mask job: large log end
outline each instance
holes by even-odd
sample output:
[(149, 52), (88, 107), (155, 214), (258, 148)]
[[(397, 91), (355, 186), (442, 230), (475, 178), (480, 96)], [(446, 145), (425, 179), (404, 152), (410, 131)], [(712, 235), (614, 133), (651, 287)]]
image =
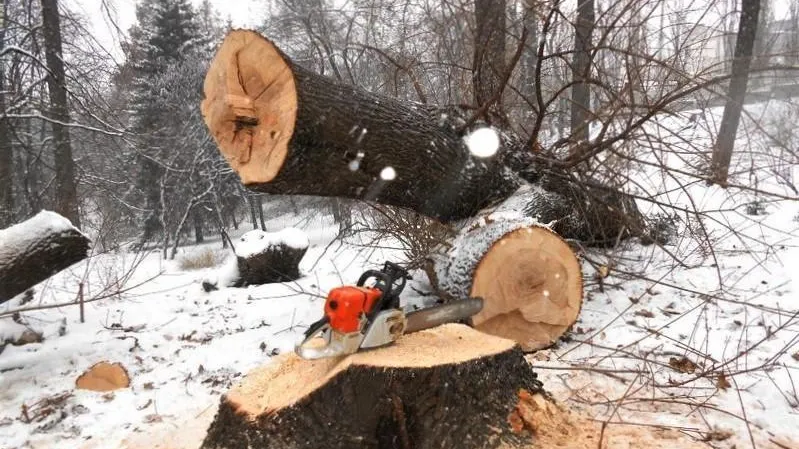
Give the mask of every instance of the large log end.
[(581, 266), (576, 256), (567, 243), (554, 232), (527, 217), (511, 219), (493, 219), (489, 216), (478, 220), (461, 231), (448, 253), (435, 262), (438, 287), (453, 297), (481, 297), (485, 300), (483, 310), (471, 319), (475, 328), (483, 332), (516, 341), (527, 352), (550, 346), (576, 322), (581, 308), (583, 295)]
[(547, 228), (539, 226), (527, 226), (508, 233), (493, 244), (476, 266), (470, 295), (488, 298), (482, 311), (472, 319), (474, 326), (484, 332), (515, 340), (527, 351), (537, 350), (552, 344), (570, 328), (578, 318), (583, 298), (582, 273), (578, 259), (568, 245), (556, 234)]
[(219, 411), (203, 443), (203, 448), (378, 448), (382, 447), (445, 448), (475, 448), (520, 447), (529, 442), (530, 435), (513, 426), (521, 390), (533, 392), (540, 390), (540, 385), (515, 342), (483, 334), (463, 325), (451, 324), (403, 336), (395, 345), (336, 359), (303, 360), (292, 354), (283, 356), (272, 363), (249, 374), (223, 398)]
[(204, 86), (205, 98), (200, 106), (206, 123), (221, 152), (244, 184), (268, 182), (276, 176), (288, 154), (288, 144), (294, 131), (297, 109), (297, 98), (295, 82), (288, 60), (273, 43), (256, 32), (248, 30), (233, 30), (227, 35), (212, 61), (206, 76)]

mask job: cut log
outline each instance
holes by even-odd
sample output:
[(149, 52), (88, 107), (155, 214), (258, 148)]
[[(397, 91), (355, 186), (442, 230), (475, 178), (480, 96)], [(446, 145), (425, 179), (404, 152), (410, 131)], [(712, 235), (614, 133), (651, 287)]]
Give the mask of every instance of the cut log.
[(313, 73), (295, 64), (270, 41), (253, 31), (235, 30), (228, 34), (210, 66), (204, 85), (205, 97), (202, 106), (204, 118), (222, 153), (247, 187), (260, 192), (344, 197), (370, 200), (411, 209), (425, 215), (446, 221), (472, 216), (474, 212), (514, 192), (522, 180), (502, 169), (502, 153), (493, 158), (482, 159), (472, 156), (459, 128), (465, 123), (456, 110), (449, 111), (372, 94)]
[[(601, 243), (640, 233), (643, 221), (632, 200), (612, 189), (593, 187), (589, 193), (572, 176), (539, 157), (510, 131), (498, 131), (499, 148), (493, 156), (478, 157), (486, 148), (474, 148), (473, 131), (482, 131), (480, 123), (466, 128), (467, 118), (460, 108), (443, 108), (400, 101), (345, 85), (300, 67), (283, 54), (272, 42), (252, 30), (233, 30), (227, 35), (209, 67), (204, 86), (203, 117), (222, 154), (247, 187), (264, 193), (330, 196), (367, 200), (402, 207), (446, 223), (475, 216), (484, 208), (504, 200), (528, 181), (551, 193), (543, 207), (531, 198), (530, 214), (547, 221), (557, 219), (563, 237)], [(611, 205), (632, 204), (611, 214), (602, 202), (608, 198)]]
[(511, 421), (516, 415), (520, 391), (537, 392), (542, 388), (518, 347), (512, 341), (483, 334), (463, 325), (449, 324), (433, 329), (405, 335), (392, 346), (336, 359), (302, 360), (292, 353), (250, 373), (222, 399), (218, 412), (202, 445), (203, 449), (251, 448), (255, 449), (316, 448), (337, 449), (362, 448), (469, 449), (473, 448), (522, 447), (530, 442), (529, 435), (514, 428)]
[(579, 261), (567, 243), (551, 230), (528, 217), (509, 218), (495, 215), (489, 215), (470, 222), (458, 235), (447, 252), (433, 256), (434, 274), (431, 278), (438, 290), (453, 298), (481, 297), (485, 300), (483, 310), (471, 319), (475, 328), (486, 333), (514, 340), (527, 352), (553, 345), (577, 320), (582, 304), (582, 274)]
[(53, 212), (43, 211), (30, 219), (0, 231), (0, 303), (7, 301), (56, 273), (87, 257), (90, 243), (89, 239), (77, 229), (65, 218)]

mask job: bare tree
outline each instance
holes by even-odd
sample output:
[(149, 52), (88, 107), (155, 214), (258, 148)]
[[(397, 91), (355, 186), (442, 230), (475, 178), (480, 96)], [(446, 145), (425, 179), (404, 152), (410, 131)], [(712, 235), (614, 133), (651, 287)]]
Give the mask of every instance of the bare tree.
[[(506, 27), (505, 22), (506, 0), (475, 0), (474, 10), (475, 18), (473, 77), (474, 100), (478, 108), (493, 100), (495, 95), (502, 89), (503, 80), (506, 70), (505, 58), (506, 38)], [(488, 109), (488, 118), (506, 122), (501, 99), (497, 99)]]
[(728, 92), (729, 98), (725, 107), (717, 139), (713, 151), (711, 170), (712, 181), (722, 186), (726, 186), (731, 159), (744, 101), (746, 96), (749, 73), (755, 42), (760, 6), (759, 0), (743, 0), (731, 77)]
[(595, 19), (594, 0), (579, 0), (575, 28), (574, 54), (572, 66), (572, 76), (573, 80), (572, 91), (571, 120), (572, 138), (577, 142), (587, 142), (589, 137), (589, 125), (591, 118), (591, 91), (589, 81), (591, 69), (591, 59), (592, 37)]
[[(14, 205), (12, 172), (13, 158), (9, 121), (5, 115), (6, 109), (6, 81), (5, 64), (0, 60), (0, 229), (9, 226), (14, 220)], [(0, 52), (4, 51), (5, 43), (6, 25), (8, 20), (6, 0), (0, 0)]]
[(72, 148), (69, 129), (70, 117), (67, 96), (67, 90), (62, 48), (62, 43), (58, 0), (41, 0), (46, 60), (48, 68), (48, 84), (50, 100), (50, 114), (55, 152), (56, 196), (56, 211), (70, 220), (76, 227), (80, 227), (77, 192), (75, 176), (75, 166), (72, 155)]

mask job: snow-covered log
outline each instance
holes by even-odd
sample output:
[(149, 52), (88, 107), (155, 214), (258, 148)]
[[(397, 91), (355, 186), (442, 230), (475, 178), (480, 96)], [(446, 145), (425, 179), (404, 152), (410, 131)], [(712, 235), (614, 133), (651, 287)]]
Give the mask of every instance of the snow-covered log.
[(243, 287), (249, 285), (294, 281), (300, 277), (299, 264), (306, 252), (309, 245), (308, 237), (303, 231), (295, 228), (286, 228), (276, 232), (266, 232), (259, 230), (248, 231), (235, 243), (235, 258), (229, 259), (218, 272), (215, 279), (207, 279), (203, 281), (203, 288), (207, 291), (215, 290), (221, 287)]
[(87, 257), (89, 249), (90, 240), (61, 215), (48, 211), (41, 211), (32, 218), (0, 231), (0, 303), (7, 301), (54, 274)]
[(452, 298), (481, 297), (485, 300), (483, 310), (472, 318), (472, 324), (481, 331), (517, 341), (525, 351), (537, 350), (551, 345), (576, 322), (581, 308), (583, 295), (581, 266), (576, 256), (567, 243), (548, 227), (522, 214), (520, 204), (545, 193), (539, 189), (524, 188), (495, 209), (485, 211), (477, 218), (461, 222), (461, 230), (449, 245), (439, 253), (431, 255), (432, 266), (427, 271), (432, 282), (443, 295)]
[(512, 341), (482, 334), (462, 325), (451, 324), (402, 336), (394, 345), (341, 358), (305, 361), (292, 354), (285, 355), (248, 374), (222, 398), (217, 414), (209, 429), (201, 449), (253, 448), (258, 449), (311, 448), (340, 449), (362, 448), (467, 449), (514, 448), (529, 447), (532, 441), (528, 432), (515, 425), (520, 398), (540, 392), (541, 386), (516, 344)]

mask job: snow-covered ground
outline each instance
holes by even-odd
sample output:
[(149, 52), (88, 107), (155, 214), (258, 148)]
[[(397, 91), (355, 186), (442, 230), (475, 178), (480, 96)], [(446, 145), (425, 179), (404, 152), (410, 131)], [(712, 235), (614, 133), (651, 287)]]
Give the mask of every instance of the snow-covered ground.
[[(759, 215), (746, 215), (746, 203), (759, 196), (730, 192), (658, 173), (653, 166), (638, 183), (647, 192), (664, 192), (654, 199), (708, 211), (702, 223), (683, 220), (672, 243), (662, 248), (626, 243), (610, 250), (590, 250), (583, 259), (587, 301), (571, 335), (554, 347), (528, 356), (536, 372), (559, 401), (610, 424), (622, 422), (675, 428), (714, 447), (799, 447), (799, 293), (799, 202), (767, 202)], [(19, 336), (28, 326), (44, 332), (44, 342), (17, 346), (7, 345), (0, 358), (0, 448), (180, 448), (197, 446), (222, 394), (240, 376), (279, 353), (291, 350), (308, 324), (320, 317), (324, 294), (334, 286), (354, 282), (364, 269), (380, 267), (385, 259), (397, 260), (402, 252), (333, 241), (337, 229), (330, 221), (284, 216), (268, 222), (269, 231), (297, 225), (309, 235), (310, 247), (300, 266), (303, 276), (297, 282), (204, 292), (199, 281), (215, 274), (214, 269), (182, 270), (178, 262), (164, 261), (157, 252), (139, 255), (122, 251), (94, 256), (37, 287), (34, 299), (21, 305), (22, 297), (0, 306), (0, 333), (3, 339)], [(75, 389), (75, 379), (95, 362), (122, 362), (132, 378), (131, 387), (106, 394)], [(81, 324), (77, 306), (26, 311), (15, 321), (3, 311), (73, 301), (82, 281), (86, 299), (102, 298), (86, 304), (86, 322)], [(688, 127), (685, 117), (682, 123), (666, 123), (664, 127), (679, 130), (674, 145), (705, 145), (701, 131)], [(221, 251), (219, 241), (182, 249), (178, 259), (206, 251)], [(423, 273), (414, 273), (413, 288), (406, 289), (408, 299), (427, 290)], [(765, 176), (756, 187), (776, 191), (785, 186)], [(709, 237), (713, 247), (696, 243), (700, 232)], [(674, 167), (683, 168), (685, 161), (670, 153)]]

